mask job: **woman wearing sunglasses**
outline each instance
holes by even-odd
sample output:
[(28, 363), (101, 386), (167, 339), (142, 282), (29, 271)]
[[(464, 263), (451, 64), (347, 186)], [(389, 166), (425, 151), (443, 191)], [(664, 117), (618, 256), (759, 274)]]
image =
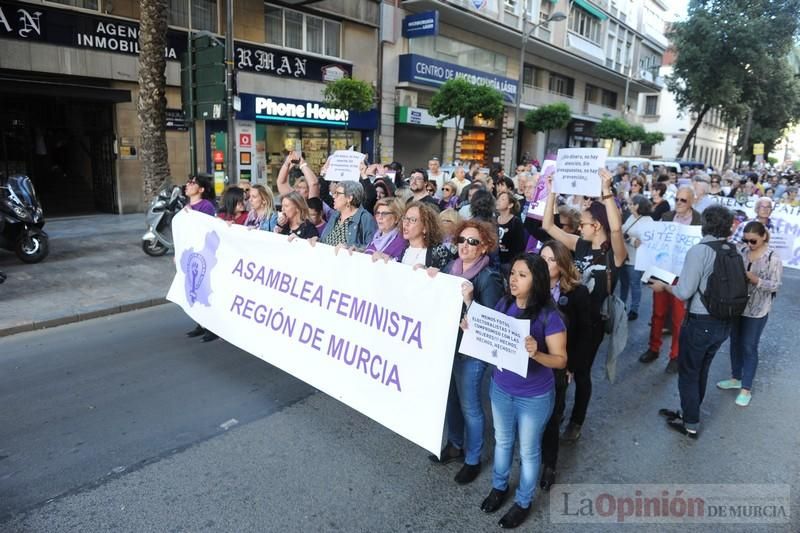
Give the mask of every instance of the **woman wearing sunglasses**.
[(730, 337), (730, 350), (732, 373), (732, 378), (718, 382), (717, 387), (724, 390), (731, 389), (741, 389), (735, 401), (736, 405), (744, 407), (750, 404), (752, 386), (758, 363), (758, 347), (761, 335), (766, 324), (773, 300), (781, 284), (783, 267), (781, 257), (769, 247), (769, 232), (761, 222), (751, 221), (745, 225), (740, 253), (743, 259), (749, 284), (748, 303), (741, 317), (733, 322)]
[(378, 227), (370, 243), (365, 250), (365, 253), (373, 255), (374, 259), (382, 258), (396, 260), (401, 256), (408, 244), (403, 237), (400, 225), (404, 208), (404, 203), (401, 199), (392, 197), (385, 197), (378, 200), (375, 205), (374, 216)]
[[(448, 442), (442, 451), (440, 462), (444, 464), (463, 458), (464, 464), (455, 477), (456, 483), (465, 484), (472, 482), (480, 472), (485, 420), (481, 388), (482, 378), (489, 363), (458, 353), (455, 357), (446, 414)], [(492, 224), (472, 219), (462, 222), (455, 231), (458, 256), (442, 270), (446, 273), (461, 277), (470, 283), (464, 283), (464, 309), (473, 302), (493, 309), (503, 294), (503, 283), (500, 274), (490, 266), (489, 254), (497, 248), (498, 242), (497, 233)], [(463, 332), (458, 330), (459, 342)]]
[[(604, 301), (614, 290), (620, 270), (624, 264), (627, 254), (621, 227), (621, 215), (614, 198), (611, 173), (602, 167), (599, 171), (602, 181), (602, 202), (593, 201), (582, 211), (580, 221), (580, 236), (569, 234), (554, 223), (555, 194), (552, 189), (552, 176), (548, 176), (548, 197), (542, 224), (545, 231), (554, 239), (563, 244), (574, 253), (575, 263), (582, 276), (582, 282), (590, 292), (592, 327), (590, 331), (592, 346), (592, 355), (586, 365), (574, 370), (575, 400), (570, 421), (561, 437), (565, 441), (575, 441), (579, 439), (592, 393), (591, 366), (604, 337), (606, 326), (602, 311)], [(612, 287), (607, 287), (609, 279)]]
[(458, 185), (453, 180), (445, 183), (442, 189), (442, 197), (439, 201), (439, 206), (442, 211), (448, 209), (458, 209), (459, 207)]
[[(519, 483), (513, 504), (498, 523), (504, 528), (515, 528), (522, 524), (529, 514), (536, 486), (540, 465), (542, 436), (553, 409), (555, 393), (553, 369), (563, 369), (567, 363), (567, 337), (565, 325), (551, 295), (549, 270), (544, 259), (536, 254), (520, 254), (512, 264), (509, 280), (509, 295), (500, 299), (495, 309), (512, 317), (530, 320), (530, 335), (523, 341), (529, 357), (527, 374), (524, 378), (511, 371), (493, 370), (490, 392), (495, 438), (492, 489), (480, 507), (485, 513), (494, 513), (502, 506), (509, 493), (509, 481), (515, 441), (519, 439), (520, 468)], [(462, 321), (462, 328), (469, 327), (468, 323)]]

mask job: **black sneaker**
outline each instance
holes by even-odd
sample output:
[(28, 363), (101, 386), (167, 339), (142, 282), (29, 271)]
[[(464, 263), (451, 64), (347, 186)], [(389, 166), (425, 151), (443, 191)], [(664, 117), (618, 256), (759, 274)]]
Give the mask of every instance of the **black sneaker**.
[(464, 453), (462, 449), (456, 447), (449, 442), (448, 442), (441, 452), (441, 459), (432, 454), (428, 458), (433, 462), (441, 464), (447, 464), (459, 460), (463, 460), (464, 456)]
[(203, 336), (201, 342), (210, 342), (218, 339), (219, 338), (217, 335), (210, 331), (206, 331)]
[(476, 479), (480, 472), (481, 468), (481, 464), (479, 463), (475, 465), (464, 464), (454, 478), (457, 484), (465, 485), (470, 483)]
[(698, 434), (696, 430), (693, 430), (686, 427), (682, 419), (674, 419), (666, 421), (669, 428), (690, 438), (695, 440), (698, 438)]
[(634, 311), (632, 311), (628, 313), (628, 321), (634, 321), (638, 319), (638, 313)]
[(649, 349), (639, 357), (639, 362), (644, 363), (649, 363), (654, 361), (659, 358), (659, 353)]
[(570, 442), (575, 442), (580, 438), (581, 434), (581, 425), (576, 423), (570, 422), (565, 429), (560, 438), (565, 441)]
[(206, 329), (201, 326), (198, 324), (194, 329), (186, 333), (186, 337), (192, 338), (197, 337), (206, 333)]
[(678, 372), (678, 360), (676, 359), (670, 359), (665, 369), (665, 372), (669, 374), (674, 374)]
[(515, 503), (501, 519), (499, 522), (500, 526), (505, 529), (512, 529), (517, 527), (523, 523), (527, 517), (530, 511), (530, 507), (524, 508)]
[(555, 484), (556, 473), (554, 468), (550, 466), (544, 465), (542, 467), (542, 473), (539, 484), (541, 489), (545, 491), (549, 491), (553, 484)]
[(664, 417), (668, 420), (673, 420), (675, 419), (682, 420), (682, 415), (680, 411), (675, 411), (663, 408), (658, 411), (659, 415)]
[(507, 490), (499, 490), (492, 487), (490, 494), (485, 498), (480, 507), (483, 512), (490, 514), (496, 512), (504, 503), (509, 491)]

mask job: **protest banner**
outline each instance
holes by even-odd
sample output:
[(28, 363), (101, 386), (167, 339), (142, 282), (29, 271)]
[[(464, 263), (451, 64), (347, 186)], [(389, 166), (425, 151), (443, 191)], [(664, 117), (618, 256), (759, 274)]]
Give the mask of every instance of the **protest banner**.
[(462, 302), (460, 278), (441, 273), (432, 279), (424, 270), (414, 270), (399, 263), (373, 263), (369, 255), (341, 252), (337, 255), (333, 247), (300, 239), (289, 242), (286, 237), (270, 232), (251, 231), (196, 212), (181, 212), (173, 221), (176, 273), (167, 298), (178, 304), (194, 320), (231, 343), (315, 387), (433, 453), (439, 454)]
[(602, 181), (598, 171), (605, 166), (607, 151), (602, 148), (567, 148), (558, 150), (557, 157), (557, 168), (553, 181), (553, 189), (557, 194), (580, 195), (591, 197), (601, 197)]
[(473, 302), (470, 306), (467, 315), (468, 326), (463, 335), (459, 348), (459, 352), (491, 364), (502, 370), (509, 370), (523, 377), (527, 377), (529, 355), (524, 346), (525, 339), (530, 333), (530, 320), (523, 320), (514, 318), (490, 308)]
[(364, 154), (353, 150), (338, 150), (334, 152), (329, 161), (327, 171), (323, 179), (330, 181), (358, 181), (361, 175), (360, 168), (361, 163), (364, 159)]
[(646, 271), (648, 267), (655, 266), (677, 276), (681, 273), (686, 254), (690, 248), (701, 240), (701, 227), (681, 224), (673, 222), (647, 222), (640, 231), (640, 245), (636, 251), (635, 270)]
[[(770, 218), (773, 228), (770, 234), (770, 246), (781, 258), (785, 268), (800, 269), (800, 207), (783, 204), (776, 204), (773, 209)], [(756, 218), (755, 207), (755, 200), (750, 199), (742, 204), (734, 198), (715, 196), (710, 197), (717, 203), (735, 211), (740, 211), (744, 212), (748, 220)]]
[(547, 187), (547, 178), (555, 174), (556, 168), (556, 161), (552, 160), (545, 160), (542, 165), (542, 169), (540, 174), (526, 213), (526, 217), (541, 220), (543, 219), (548, 192)]

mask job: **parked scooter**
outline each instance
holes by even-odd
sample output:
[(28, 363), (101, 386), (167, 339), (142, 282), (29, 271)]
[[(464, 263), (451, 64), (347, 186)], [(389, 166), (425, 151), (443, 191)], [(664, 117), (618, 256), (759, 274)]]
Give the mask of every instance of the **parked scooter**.
[(160, 188), (151, 201), (145, 216), (146, 224), (148, 229), (142, 238), (142, 249), (146, 254), (154, 257), (162, 256), (174, 247), (171, 224), (173, 218), (187, 203), (187, 199), (183, 193), (182, 186), (172, 185), (167, 181)]
[(7, 177), (0, 176), (0, 247), (14, 252), (20, 260), (26, 263), (36, 263), (41, 261), (49, 254), (49, 242), (48, 235), (42, 229), (45, 222), (42, 209), (36, 196), (33, 184), (28, 176), (20, 175), (15, 175)]

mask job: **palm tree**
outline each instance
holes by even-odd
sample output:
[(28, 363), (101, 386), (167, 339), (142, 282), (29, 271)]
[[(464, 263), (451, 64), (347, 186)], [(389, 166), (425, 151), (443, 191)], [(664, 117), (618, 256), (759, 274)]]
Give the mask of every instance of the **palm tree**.
[(166, 85), (165, 70), (166, 64), (165, 51), (167, 44), (167, 30), (168, 4), (167, 0), (140, 0), (141, 14), (139, 37), (139, 46), (140, 50), (138, 72), (139, 91), (137, 103), (137, 113), (140, 126), (141, 140), (140, 155), (142, 163), (143, 190), (145, 199), (149, 199), (169, 176), (168, 152), (166, 140)]

